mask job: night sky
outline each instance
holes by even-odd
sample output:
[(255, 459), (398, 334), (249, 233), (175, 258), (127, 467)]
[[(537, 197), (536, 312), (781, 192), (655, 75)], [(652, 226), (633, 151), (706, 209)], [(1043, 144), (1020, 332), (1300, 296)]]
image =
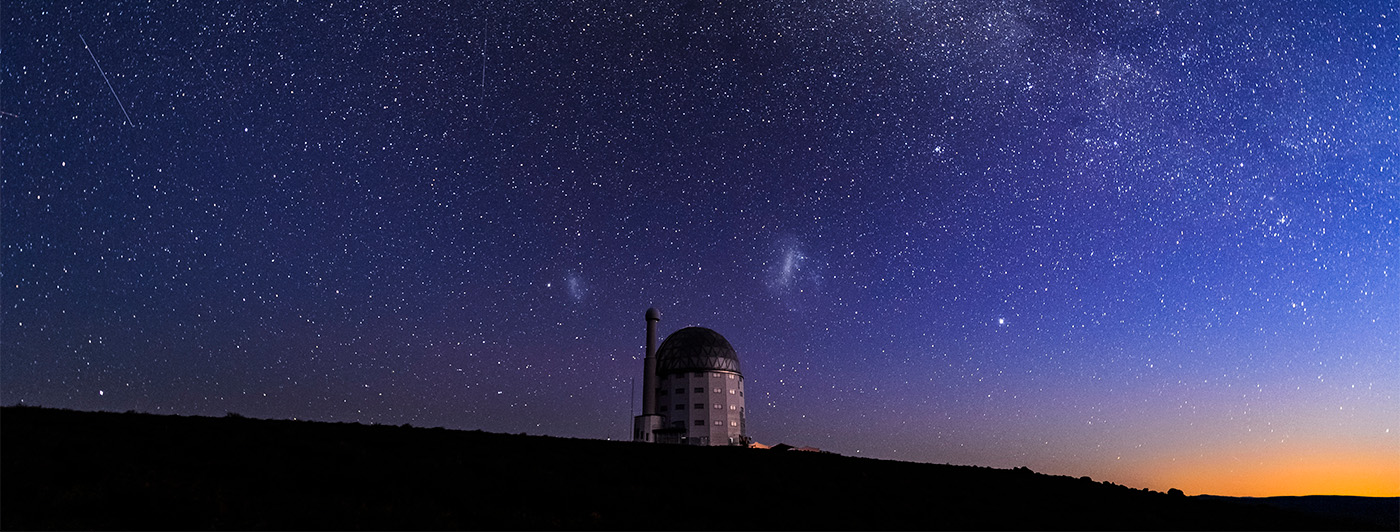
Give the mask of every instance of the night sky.
[(737, 349), (746, 379), (749, 435), (759, 442), (809, 445), (847, 455), (1036, 470), (1154, 489), (1230, 495), (1400, 495), (1400, 52), (1400, 9), (1393, 1), (1264, 3), (795, 1), (375, 3), (91, 2), (70, 6), (23, 0), (4, 5), (0, 87), (3, 313), (0, 402), (95, 410), (398, 424), (627, 440), (639, 405), (646, 308), (662, 310), (661, 334), (694, 324), (719, 330)]

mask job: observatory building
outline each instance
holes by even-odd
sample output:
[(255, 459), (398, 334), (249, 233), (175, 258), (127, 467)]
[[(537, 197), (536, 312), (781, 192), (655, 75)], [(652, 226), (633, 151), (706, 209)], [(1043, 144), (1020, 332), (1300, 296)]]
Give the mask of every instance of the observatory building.
[(655, 308), (646, 310), (647, 336), (644, 364), (642, 413), (634, 418), (634, 441), (714, 446), (733, 445), (747, 445), (743, 379), (735, 350), (723, 336), (707, 327), (687, 327), (673, 332), (657, 347), (657, 330), (660, 314)]

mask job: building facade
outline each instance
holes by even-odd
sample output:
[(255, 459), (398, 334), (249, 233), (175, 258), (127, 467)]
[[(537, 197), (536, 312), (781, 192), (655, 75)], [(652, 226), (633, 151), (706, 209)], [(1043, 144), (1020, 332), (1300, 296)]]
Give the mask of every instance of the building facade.
[(647, 355), (644, 362), (643, 413), (634, 419), (634, 441), (697, 445), (748, 445), (744, 384), (736, 352), (725, 338), (713, 330), (701, 327), (687, 327), (671, 333), (659, 347), (655, 347), (655, 326), (661, 316), (654, 308), (647, 311), (648, 334)]

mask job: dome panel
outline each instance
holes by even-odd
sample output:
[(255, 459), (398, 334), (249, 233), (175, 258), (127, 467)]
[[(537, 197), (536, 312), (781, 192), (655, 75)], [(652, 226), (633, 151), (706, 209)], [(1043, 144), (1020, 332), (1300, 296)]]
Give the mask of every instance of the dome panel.
[(668, 335), (656, 352), (658, 374), (666, 374), (685, 371), (728, 371), (740, 373), (737, 355), (730, 343), (720, 334), (710, 329), (701, 327), (686, 327)]

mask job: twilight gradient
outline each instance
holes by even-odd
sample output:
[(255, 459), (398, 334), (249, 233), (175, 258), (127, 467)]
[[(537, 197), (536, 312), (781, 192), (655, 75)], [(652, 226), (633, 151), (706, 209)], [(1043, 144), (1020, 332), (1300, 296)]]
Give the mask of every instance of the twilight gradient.
[(0, 119), (3, 148), (0, 402), (84, 409), (351, 421), (625, 440), (641, 368), (645, 308), (660, 308), (662, 334), (693, 324), (720, 330), (738, 350), (750, 389), (750, 436), (860, 456), (1034, 469), (1156, 489), (1228, 495), (1400, 494), (1400, 10), (1393, 1), (1280, 3), (788, 1), (288, 3), (284, 2), (10, 2), (4, 7)]

